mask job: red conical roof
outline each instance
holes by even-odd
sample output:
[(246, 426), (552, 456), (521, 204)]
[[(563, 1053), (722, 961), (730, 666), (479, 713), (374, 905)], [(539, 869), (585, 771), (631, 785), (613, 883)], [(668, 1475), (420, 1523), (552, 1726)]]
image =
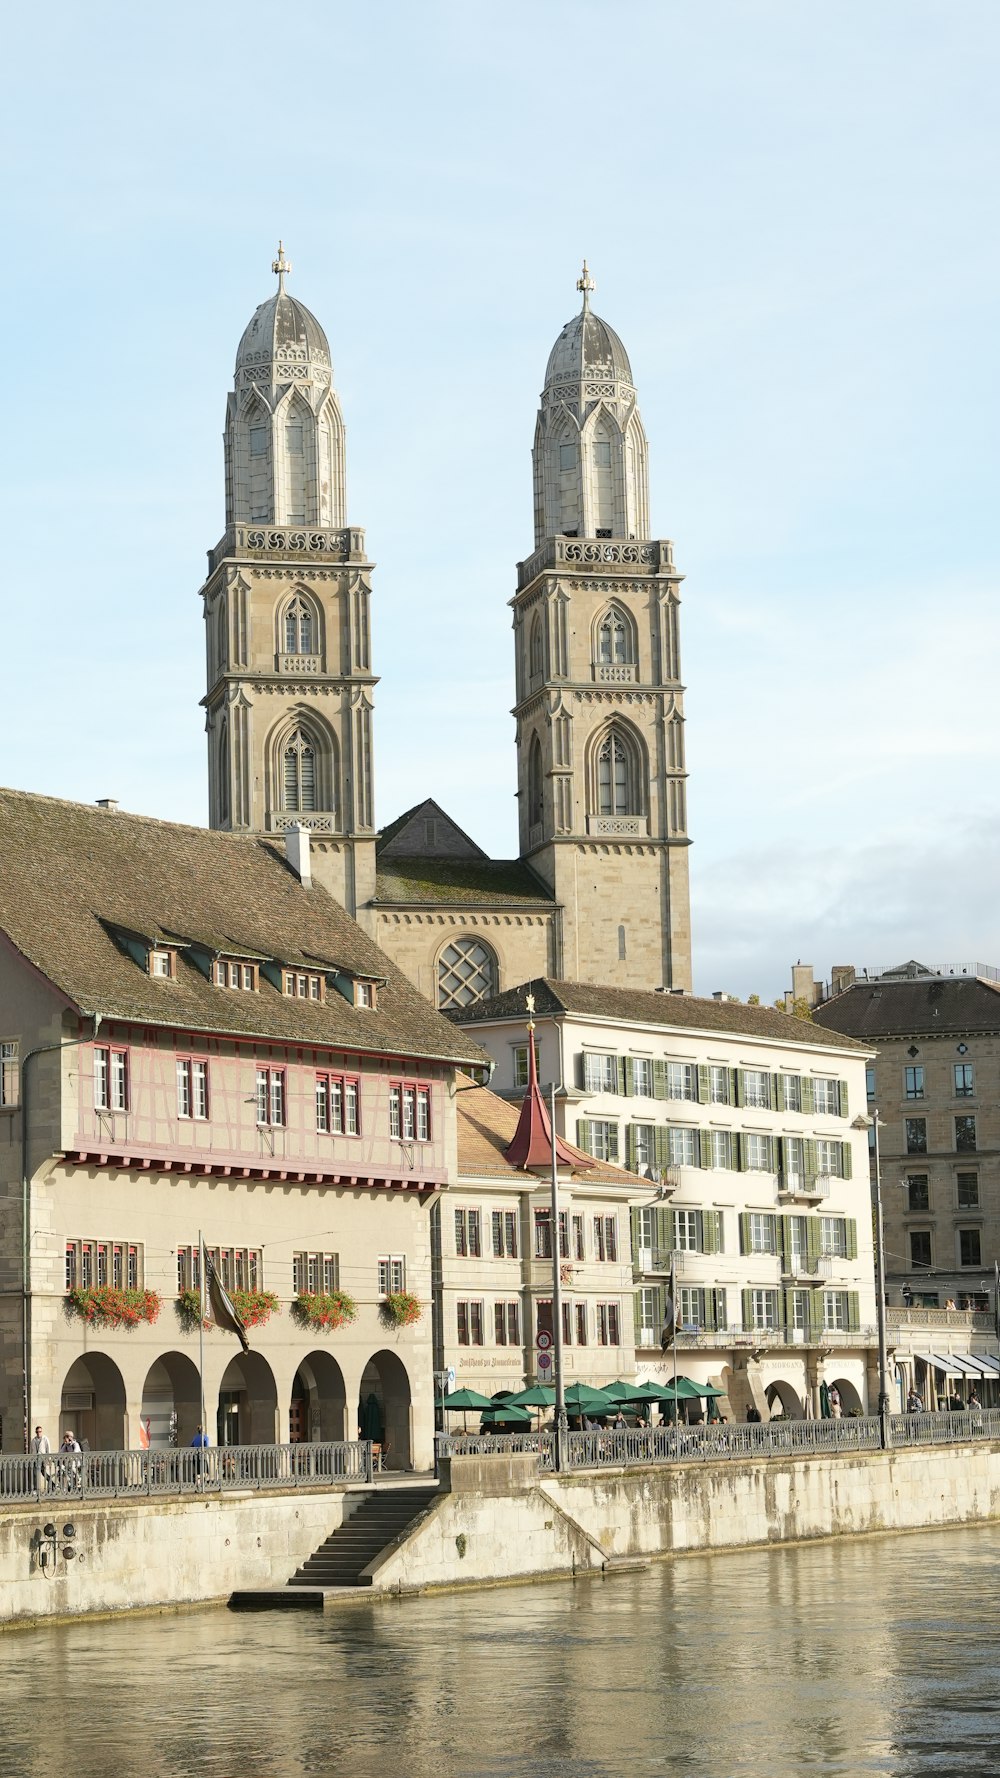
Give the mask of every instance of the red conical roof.
[[(526, 1171), (545, 1171), (551, 1169), (553, 1136), (549, 1113), (538, 1083), (533, 1024), (529, 1026), (529, 1079), (516, 1131), (505, 1152), (505, 1158), (513, 1166)], [(578, 1171), (592, 1165), (591, 1161), (567, 1145), (556, 1134), (555, 1149), (557, 1167)]]

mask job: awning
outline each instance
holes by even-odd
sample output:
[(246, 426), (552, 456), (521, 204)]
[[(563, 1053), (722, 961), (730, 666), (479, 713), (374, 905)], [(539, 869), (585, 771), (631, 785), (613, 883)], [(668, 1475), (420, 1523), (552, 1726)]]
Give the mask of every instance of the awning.
[(981, 1375), (980, 1370), (967, 1366), (968, 1362), (953, 1355), (944, 1355), (922, 1352), (913, 1352), (912, 1357), (921, 1361), (929, 1367), (941, 1371), (947, 1376)]
[(976, 1368), (974, 1374), (997, 1381), (997, 1368), (978, 1354), (970, 1354), (966, 1356), (966, 1363)]
[(983, 1375), (995, 1380), (1000, 1372), (1000, 1360), (987, 1354), (976, 1354), (977, 1360), (983, 1367)]

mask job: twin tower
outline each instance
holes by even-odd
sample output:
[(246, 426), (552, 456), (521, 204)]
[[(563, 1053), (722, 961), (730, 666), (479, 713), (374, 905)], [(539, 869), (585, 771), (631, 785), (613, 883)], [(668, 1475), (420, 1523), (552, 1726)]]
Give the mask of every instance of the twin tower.
[(216, 828), (276, 836), (297, 823), (310, 830), (313, 873), (436, 1003), (452, 1010), (538, 975), (631, 988), (691, 989), (684, 727), (678, 632), (679, 583), (670, 542), (650, 540), (647, 444), (627, 353), (616, 333), (590, 309), (593, 282), (584, 265), (581, 309), (562, 330), (549, 356), (533, 446), (535, 552), (520, 565), (513, 601), (519, 859), (492, 861), (430, 798), (378, 834), (373, 789), (372, 571), (363, 531), (347, 523), (344, 424), (333, 382), (329, 344), (320, 323), (285, 287), (291, 268), (279, 246), (276, 292), (256, 310), (240, 341), (225, 425), (226, 531), (212, 553), (202, 593), (206, 626), (210, 824)]

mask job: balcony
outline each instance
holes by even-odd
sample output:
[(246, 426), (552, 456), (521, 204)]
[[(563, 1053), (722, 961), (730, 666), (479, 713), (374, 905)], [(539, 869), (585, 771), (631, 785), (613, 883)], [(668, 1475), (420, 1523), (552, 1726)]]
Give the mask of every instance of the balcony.
[(831, 1190), (831, 1178), (827, 1175), (802, 1175), (782, 1174), (777, 1177), (777, 1197), (779, 1202), (815, 1202), (828, 1198)]
[(222, 561), (233, 557), (246, 559), (295, 556), (328, 562), (366, 562), (365, 534), (362, 529), (350, 527), (324, 527), (298, 524), (276, 525), (262, 522), (258, 524), (241, 524), (228, 527), (215, 549), (209, 552), (209, 575), (213, 573)]
[(518, 590), (524, 590), (544, 569), (597, 569), (603, 574), (674, 573), (673, 546), (669, 540), (627, 540), (571, 538), (560, 535), (547, 539), (529, 558), (518, 564)]
[[(877, 1342), (877, 1328), (873, 1325), (854, 1330), (783, 1326), (771, 1328), (747, 1329), (740, 1326), (706, 1329), (684, 1327), (677, 1333), (678, 1360), (691, 1351), (742, 1351), (747, 1354), (755, 1354), (762, 1351), (805, 1346), (829, 1349), (849, 1347), (857, 1349), (874, 1347)], [(642, 1341), (636, 1342), (642, 1350)]]
[(829, 1281), (833, 1275), (833, 1262), (831, 1256), (808, 1257), (801, 1254), (782, 1261), (781, 1274), (783, 1281), (813, 1284)]

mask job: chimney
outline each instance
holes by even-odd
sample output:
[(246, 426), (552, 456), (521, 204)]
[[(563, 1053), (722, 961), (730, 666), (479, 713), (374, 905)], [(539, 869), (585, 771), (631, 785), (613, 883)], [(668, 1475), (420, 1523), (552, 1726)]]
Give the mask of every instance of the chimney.
[(717, 1002), (724, 1003), (728, 1003), (732, 997), (727, 991), (713, 991), (712, 998)]
[(834, 965), (831, 969), (831, 994), (837, 995), (847, 990), (856, 981), (856, 970), (854, 966), (840, 965)]
[(295, 872), (304, 888), (309, 889), (312, 885), (310, 847), (310, 832), (303, 824), (296, 824), (285, 829), (286, 857), (291, 867)]
[(109, 798), (96, 799), (96, 806), (110, 812), (116, 812), (119, 807), (119, 803), (117, 799)]

